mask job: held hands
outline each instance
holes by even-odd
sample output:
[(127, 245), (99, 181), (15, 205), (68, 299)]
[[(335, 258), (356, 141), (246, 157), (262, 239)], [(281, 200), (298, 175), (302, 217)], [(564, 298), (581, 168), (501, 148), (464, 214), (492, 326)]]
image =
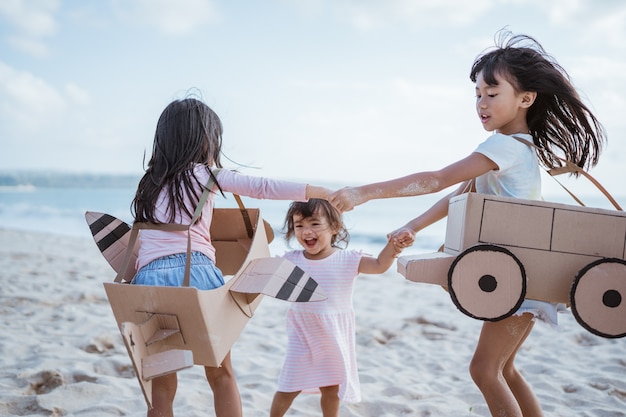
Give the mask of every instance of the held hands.
[(405, 226), (394, 231), (388, 234), (388, 239), (393, 245), (396, 252), (396, 257), (400, 254), (403, 249), (410, 246), (414, 243), (415, 239), (415, 232), (411, 229)]
[(336, 191), (329, 196), (328, 201), (336, 208), (341, 212), (350, 211), (355, 207), (367, 201), (357, 187), (346, 187)]

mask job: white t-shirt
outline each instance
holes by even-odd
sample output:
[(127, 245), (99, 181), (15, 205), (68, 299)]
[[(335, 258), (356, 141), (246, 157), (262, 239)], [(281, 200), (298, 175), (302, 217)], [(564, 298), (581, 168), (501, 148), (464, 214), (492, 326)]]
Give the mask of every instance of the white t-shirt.
[[(494, 134), (478, 146), (475, 151), (486, 156), (498, 165), (498, 169), (484, 174), (476, 179), (476, 191), (485, 194), (511, 197), (525, 199), (542, 200), (540, 168), (535, 149), (517, 140), (512, 136), (500, 134)], [(531, 312), (540, 320), (556, 326), (558, 322), (557, 318), (558, 304), (526, 299), (514, 315), (520, 315), (526, 312)], [(532, 143), (532, 136), (528, 134), (514, 134), (519, 138)]]
[[(475, 151), (484, 155), (498, 165), (499, 170), (494, 170), (482, 175), (476, 179), (476, 192), (485, 194), (501, 196), (506, 196), (524, 199), (541, 200), (542, 198), (540, 169), (538, 159), (534, 148), (521, 142), (511, 136), (495, 133), (478, 146)], [(514, 134), (519, 138), (532, 143), (532, 137), (528, 134)]]

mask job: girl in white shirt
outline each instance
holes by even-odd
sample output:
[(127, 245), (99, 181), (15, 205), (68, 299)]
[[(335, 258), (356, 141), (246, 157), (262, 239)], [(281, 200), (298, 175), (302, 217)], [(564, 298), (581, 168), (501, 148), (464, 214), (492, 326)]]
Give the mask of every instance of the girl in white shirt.
[[(503, 31), (496, 47), (480, 55), (473, 64), (469, 77), (475, 84), (477, 113), (484, 129), (495, 133), (468, 156), (437, 171), (417, 173), (394, 180), (339, 190), (329, 200), (339, 209), (345, 211), (372, 199), (422, 195), (437, 192), (456, 184), (461, 184), (456, 190), (436, 203), (431, 208), (389, 235), (406, 244), (412, 244), (416, 233), (447, 215), (449, 199), (460, 194), (469, 187), (475, 178), (475, 191), (486, 194), (510, 196), (525, 199), (541, 199), (540, 164), (548, 168), (561, 166), (557, 153), (581, 168), (593, 167), (597, 162), (605, 139), (605, 131), (590, 110), (581, 100), (564, 69), (547, 54), (539, 43), (532, 38)], [(556, 305), (526, 299), (514, 315), (499, 321), (484, 323), (470, 367), (471, 376), (481, 391), (493, 416), (522, 417), (542, 417), (543, 413), (535, 394), (515, 367), (515, 356), (531, 331), (535, 318), (556, 323)], [(517, 140), (514, 136), (537, 146), (537, 149)]]

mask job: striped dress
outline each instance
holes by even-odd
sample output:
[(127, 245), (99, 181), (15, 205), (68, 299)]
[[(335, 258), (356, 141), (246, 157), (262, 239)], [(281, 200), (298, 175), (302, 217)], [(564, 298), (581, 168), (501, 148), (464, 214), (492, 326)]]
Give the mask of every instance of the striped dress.
[(293, 303), (287, 313), (286, 322), (288, 341), (285, 358), (278, 382), (278, 391), (285, 392), (302, 391), (308, 393), (319, 393), (319, 387), (339, 385), (339, 399), (344, 402), (359, 402), (361, 399), (355, 348), (355, 318), (353, 306), (353, 291), (362, 252), (351, 250), (337, 250), (327, 258), (320, 260), (309, 260), (304, 257), (303, 251), (298, 250), (285, 253), (283, 257), (291, 261), (308, 273), (316, 280), (328, 297), (326, 301), (302, 303)]

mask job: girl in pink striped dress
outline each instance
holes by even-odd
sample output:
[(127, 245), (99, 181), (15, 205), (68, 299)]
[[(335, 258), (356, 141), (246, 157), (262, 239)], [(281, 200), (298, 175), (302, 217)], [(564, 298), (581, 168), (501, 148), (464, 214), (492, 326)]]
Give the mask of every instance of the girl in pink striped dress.
[(359, 273), (380, 274), (388, 270), (402, 249), (401, 244), (390, 240), (376, 258), (355, 250), (341, 250), (342, 243), (347, 245), (349, 238), (340, 213), (325, 200), (311, 199), (307, 202), (295, 202), (290, 205), (285, 221), (287, 242), (295, 237), (303, 249), (287, 252), (283, 257), (291, 261), (312, 276), (324, 290), (329, 299), (319, 302), (293, 303), (288, 311), (286, 321), (288, 340), (285, 359), (271, 408), (270, 417), (282, 417), (300, 392), (321, 393), (321, 408), (323, 417), (338, 417), (340, 402), (360, 402), (360, 388), (357, 370), (355, 346), (355, 318), (352, 299), (354, 284)]

